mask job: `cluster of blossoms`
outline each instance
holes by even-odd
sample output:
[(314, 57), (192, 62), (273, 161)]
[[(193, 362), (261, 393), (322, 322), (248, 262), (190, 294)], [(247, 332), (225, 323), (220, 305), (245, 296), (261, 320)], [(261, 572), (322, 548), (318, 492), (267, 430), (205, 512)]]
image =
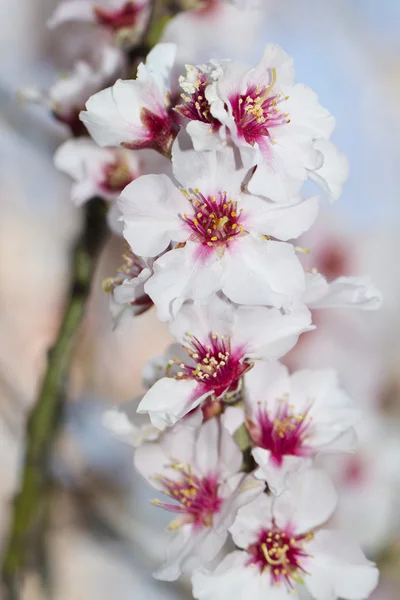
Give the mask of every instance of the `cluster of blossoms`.
[[(347, 161), (330, 140), (336, 122), (310, 88), (294, 81), (293, 61), (279, 46), (268, 44), (256, 66), (215, 56), (201, 65), (180, 65), (174, 43), (159, 43), (138, 66), (136, 79), (119, 79), (110, 86), (88, 94), (80, 119), (92, 137), (72, 137), (56, 152), (55, 165), (74, 179), (72, 198), (79, 205), (98, 195), (110, 204), (110, 224), (114, 232), (123, 236), (128, 244), (119, 273), (103, 282), (116, 320), (125, 310), (136, 316), (155, 305), (159, 319), (168, 323), (176, 342), (145, 368), (146, 392), (137, 409), (149, 419), (138, 426), (117, 410), (106, 413), (105, 422), (114, 432), (135, 446), (135, 466), (165, 498), (153, 504), (176, 514), (169, 528), (173, 537), (164, 563), (155, 577), (175, 581), (183, 572), (192, 574), (194, 597), (207, 600), (252, 598), (278, 600), (309, 592), (315, 600), (366, 599), (377, 584), (378, 571), (346, 533), (323, 528), (336, 508), (337, 496), (328, 476), (314, 465), (322, 454), (352, 453), (356, 442), (354, 428), (360, 415), (331, 370), (302, 370), (292, 373), (279, 360), (295, 346), (300, 335), (313, 329), (311, 310), (332, 307), (378, 308), (381, 296), (368, 279), (355, 277), (326, 278), (314, 268), (305, 269), (295, 240), (308, 231), (317, 217), (319, 197), (303, 197), (303, 184), (310, 179), (330, 201), (339, 198), (347, 173)], [(150, 15), (150, 2), (76, 0), (60, 4), (51, 24), (72, 19), (90, 20), (112, 30), (133, 27), (139, 37)], [(230, 534), (237, 549), (211, 568), (210, 564), (224, 546)], [(197, 9), (198, 13), (214, 9), (220, 2), (212, 1)]]

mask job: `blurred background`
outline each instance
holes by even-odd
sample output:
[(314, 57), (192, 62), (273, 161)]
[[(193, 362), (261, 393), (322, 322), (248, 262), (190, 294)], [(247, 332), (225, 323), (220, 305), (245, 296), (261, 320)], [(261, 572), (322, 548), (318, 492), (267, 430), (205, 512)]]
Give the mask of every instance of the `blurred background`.
[[(382, 581), (372, 600), (397, 600), (400, 596), (400, 272), (398, 265), (398, 233), (400, 225), (400, 2), (394, 0), (262, 0), (261, 12), (241, 20), (242, 34), (232, 14), (223, 17), (204, 16), (181, 33), (170, 23), (164, 36), (179, 43), (181, 62), (202, 61), (213, 56), (234, 56), (257, 60), (266, 42), (277, 42), (295, 58), (297, 80), (307, 83), (319, 94), (321, 102), (338, 118), (333, 140), (350, 160), (351, 174), (340, 200), (333, 206), (324, 205), (318, 223), (301, 244), (310, 249), (313, 265), (330, 278), (351, 274), (370, 275), (384, 294), (384, 304), (380, 312), (321, 311), (314, 317), (319, 329), (305, 337), (286, 359), (291, 366), (334, 366), (339, 372), (342, 384), (366, 412), (359, 430), (360, 446), (356, 455), (326, 464), (340, 489), (341, 499), (336, 520), (359, 538), (367, 555), (381, 565)], [(53, 167), (53, 152), (68, 136), (67, 128), (55, 120), (45, 107), (18, 101), (20, 89), (29, 85), (46, 91), (79, 59), (88, 59), (92, 49), (106, 43), (100, 33), (85, 25), (48, 30), (46, 23), (59, 0), (0, 0), (0, 449), (0, 550), (4, 547), (10, 520), (11, 501), (19, 482), (26, 416), (34, 401), (45, 367), (47, 353), (58, 331), (70, 278), (71, 249), (82, 225), (82, 212), (70, 202), (70, 181)], [(51, 464), (52, 484), (49, 494), (48, 549), (42, 567), (49, 581), (50, 597), (58, 600), (107, 599), (112, 595), (122, 600), (148, 600), (190, 598), (187, 583), (163, 584), (152, 579), (151, 572), (159, 562), (169, 535), (164, 530), (169, 517), (148, 503), (153, 493), (133, 470), (131, 449), (113, 438), (102, 425), (101, 416), (106, 406), (131, 402), (142, 393), (141, 371), (148, 358), (161, 353), (169, 340), (168, 332), (151, 310), (114, 329), (107, 298), (100, 287), (103, 278), (113, 274), (121, 262), (122, 240), (110, 234), (100, 255), (86, 317), (78, 337), (73, 363), (69, 398)], [(34, 570), (25, 582), (24, 599), (45, 598)]]

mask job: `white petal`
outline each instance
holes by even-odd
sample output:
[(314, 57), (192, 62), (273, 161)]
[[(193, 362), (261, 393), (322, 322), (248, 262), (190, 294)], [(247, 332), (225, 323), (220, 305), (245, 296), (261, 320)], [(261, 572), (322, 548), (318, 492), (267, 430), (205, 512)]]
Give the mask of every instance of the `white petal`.
[(224, 428), (232, 435), (234, 434), (245, 421), (245, 416), (244, 409), (240, 407), (236, 406), (228, 406), (225, 410), (221, 417), (221, 422)]
[(138, 408), (138, 413), (149, 413), (152, 424), (160, 428), (174, 425), (181, 418), (202, 402), (208, 394), (203, 393), (197, 381), (191, 380), (179, 380), (164, 377), (155, 383), (145, 395)]
[(269, 236), (284, 241), (296, 238), (306, 232), (313, 224), (318, 214), (318, 198), (314, 197), (306, 200), (295, 201), (287, 204), (282, 205), (263, 199), (253, 196), (243, 195), (240, 204), (244, 211), (245, 217), (243, 224), (246, 230)]
[(265, 48), (263, 55), (257, 66), (249, 74), (247, 78), (248, 82), (262, 87), (270, 83), (270, 69), (276, 69), (276, 85), (278, 88), (282, 85), (292, 85), (294, 80), (294, 66), (293, 59), (276, 44), (268, 44)]
[(309, 178), (315, 182), (327, 195), (331, 201), (337, 200), (340, 196), (342, 191), (342, 187), (349, 175), (349, 167), (347, 158), (328, 140), (322, 138), (314, 142), (314, 147), (324, 155), (324, 163), (320, 168), (314, 171), (310, 170), (308, 173)]
[[(249, 598), (249, 583), (254, 575), (254, 571), (246, 566), (248, 555), (245, 552), (237, 551), (227, 555), (213, 573), (202, 570), (195, 571), (192, 576), (193, 590), (193, 596), (199, 600), (245, 600)], [(260, 598), (252, 596), (252, 600), (265, 600), (265, 598)]]
[(290, 391), (290, 380), (287, 367), (278, 362), (257, 361), (251, 370), (245, 374), (244, 383), (246, 403), (246, 407), (252, 417), (254, 411), (257, 411), (260, 402), (267, 404), (269, 409), (272, 411), (276, 402)]
[(225, 427), (224, 428), (221, 423), (220, 434), (219, 459), (219, 471), (226, 477), (230, 475), (238, 473), (241, 469), (243, 458), (242, 453), (231, 435)]
[(273, 497), (265, 494), (261, 494), (250, 503), (242, 507), (238, 512), (235, 522), (229, 529), (230, 532), (236, 545), (242, 548), (246, 548), (257, 539), (257, 535), (262, 529), (267, 528), (271, 525), (273, 516), (272, 511)]
[(147, 56), (145, 64), (145, 69), (141, 68), (138, 69), (138, 79), (143, 79), (146, 72), (146, 76), (150, 76), (155, 79), (160, 90), (163, 93), (170, 89), (170, 79), (171, 71), (175, 61), (177, 49), (176, 44), (170, 43), (161, 43), (154, 46)]
[(374, 564), (366, 559), (359, 546), (350, 538), (345, 533), (327, 530), (322, 530), (317, 532), (308, 547), (314, 558), (310, 566), (311, 574), (305, 577), (305, 584), (316, 600), (327, 600), (331, 598), (335, 599), (339, 597), (345, 600), (363, 600), (368, 598), (378, 583), (379, 572)]
[(302, 297), (304, 289), (304, 272), (292, 246), (283, 242), (276, 242), (258, 239), (248, 235), (243, 237), (237, 238), (238, 242), (233, 242), (226, 253), (225, 268), (225, 277), (222, 290), (230, 300), (239, 304), (275, 306), (279, 308), (283, 306), (290, 306)]
[(328, 284), (323, 276), (319, 274), (307, 274), (306, 281), (306, 292), (304, 298), (304, 302), (311, 308), (359, 308), (367, 310), (374, 310), (380, 307), (382, 302), (382, 296), (376, 287), (368, 277), (340, 277)]
[(212, 418), (202, 425), (197, 439), (195, 451), (195, 463), (200, 473), (204, 476), (212, 473), (215, 474), (219, 473), (218, 465), (219, 457), (220, 426), (217, 418)]
[(337, 495), (333, 486), (329, 478), (323, 471), (315, 469), (310, 469), (303, 472), (292, 474), (287, 480), (287, 489), (282, 495), (277, 497), (274, 504), (273, 512), (278, 526), (285, 528), (289, 522), (293, 524), (296, 534), (310, 532), (316, 527), (324, 523), (332, 514), (337, 504)]
[(129, 184), (124, 190), (119, 198), (118, 205), (122, 213), (124, 222), (124, 236), (134, 252), (140, 256), (156, 256), (166, 249), (171, 241), (180, 242), (185, 241), (190, 234), (184, 227), (181, 216), (188, 207), (188, 203), (169, 178), (168, 176), (162, 175), (144, 175)]
[(80, 21), (91, 22), (95, 21), (94, 4), (91, 0), (68, 0), (60, 3), (57, 7), (52, 15), (47, 21), (47, 25), (52, 28), (57, 26), (64, 22), (71, 21)]
[(131, 126), (121, 115), (115, 103), (113, 93), (113, 88), (110, 87), (99, 92), (90, 97), (86, 104), (86, 111), (80, 112), (80, 119), (85, 125), (95, 142), (101, 146), (118, 146), (122, 143), (132, 141), (133, 133)]
[(185, 300), (190, 299), (203, 301), (220, 288), (221, 276), (221, 262), (216, 253), (203, 253), (203, 249), (198, 243), (187, 242), (184, 248), (178, 248), (168, 252), (159, 258), (154, 264), (154, 274), (146, 284), (145, 289), (157, 308), (159, 319), (163, 321), (169, 320), (177, 315)]
[(293, 473), (297, 472), (310, 466), (311, 461), (301, 457), (285, 455), (283, 458), (282, 464), (278, 465), (271, 460), (271, 452), (262, 448), (257, 447), (253, 449), (252, 454), (256, 462), (259, 466), (255, 474), (257, 478), (265, 481), (273, 494), (277, 496), (282, 494), (286, 490), (288, 477)]
[(284, 108), (285, 112), (289, 113), (291, 122), (290, 121), (291, 128), (297, 133), (309, 136), (314, 139), (323, 138), (329, 138), (335, 127), (335, 120), (328, 110), (324, 109), (319, 103), (317, 94), (307, 86), (303, 84), (296, 84), (295, 86), (286, 88), (289, 98), (285, 103)]
[(151, 269), (144, 268), (138, 276), (131, 280), (126, 280), (120, 285), (115, 289), (113, 294), (115, 302), (118, 304), (127, 304), (135, 301), (140, 298), (145, 294), (144, 289), (144, 285), (151, 275)]
[(171, 322), (170, 327), (171, 332), (176, 339), (182, 343), (186, 342), (188, 333), (194, 336), (202, 343), (209, 343), (209, 337), (210, 333), (215, 332), (219, 335), (230, 337), (233, 327), (236, 311), (234, 306), (224, 298), (217, 295), (212, 296), (203, 304), (188, 302), (183, 306), (175, 320)]
[(299, 335), (314, 328), (311, 324), (311, 314), (306, 308), (302, 306), (287, 314), (282, 314), (279, 310), (262, 307), (252, 307), (240, 306), (237, 311), (237, 322), (234, 334), (234, 345), (245, 349), (246, 355), (250, 358), (271, 360), (279, 358), (288, 352), (297, 342)]
[(177, 579), (184, 573), (188, 572), (205, 564), (213, 559), (220, 550), (228, 537), (226, 532), (218, 534), (211, 528), (205, 527), (197, 531), (190, 525), (184, 525), (177, 533), (167, 549), (166, 555), (166, 559), (162, 566), (153, 574), (156, 579), (167, 581), (173, 581)]
[(205, 196), (214, 195), (218, 192), (227, 192), (229, 199), (237, 200), (240, 194), (242, 182), (248, 170), (247, 166), (242, 164), (237, 149), (230, 147), (225, 148), (223, 152), (216, 151), (204, 152), (197, 152), (193, 150), (182, 150), (181, 145), (183, 145), (179, 136), (174, 143), (172, 153), (173, 170), (175, 178), (186, 188), (199, 189)]
[(204, 123), (200, 121), (192, 121), (187, 122), (186, 130), (192, 140), (193, 146), (196, 151), (201, 152), (208, 150), (213, 150), (222, 149), (222, 141), (219, 135), (214, 132), (209, 123)]

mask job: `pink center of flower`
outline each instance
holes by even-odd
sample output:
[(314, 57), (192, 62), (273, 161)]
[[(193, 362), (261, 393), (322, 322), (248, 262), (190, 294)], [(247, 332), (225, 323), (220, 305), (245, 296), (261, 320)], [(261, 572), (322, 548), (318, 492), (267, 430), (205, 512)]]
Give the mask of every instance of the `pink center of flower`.
[(174, 479), (164, 476), (157, 476), (157, 481), (162, 485), (164, 493), (176, 502), (162, 502), (158, 500), (153, 501), (154, 504), (172, 512), (178, 513), (182, 516), (170, 524), (169, 529), (175, 529), (186, 523), (192, 523), (194, 527), (199, 528), (212, 526), (213, 520), (213, 516), (219, 512), (222, 504), (223, 500), (218, 494), (219, 483), (217, 477), (210, 475), (202, 478), (195, 475), (192, 471), (190, 465), (172, 464), (171, 468), (180, 474), (179, 479)]
[[(236, 390), (240, 380), (244, 373), (252, 367), (251, 363), (244, 362), (241, 352), (231, 352), (230, 340), (214, 333), (209, 335), (209, 344), (202, 344), (195, 336), (190, 336), (190, 347), (183, 346), (195, 364), (194, 366), (183, 363), (179, 364), (180, 371), (174, 376), (178, 379), (196, 379), (202, 387), (202, 394), (208, 392), (217, 398), (226, 392)], [(176, 364), (175, 361), (171, 360), (169, 366)]]
[(304, 456), (309, 456), (312, 450), (305, 444), (305, 440), (310, 422), (308, 416), (309, 408), (302, 414), (295, 414), (287, 399), (283, 399), (273, 415), (269, 413), (266, 407), (260, 404), (254, 420), (249, 419), (247, 424), (250, 435), (255, 444), (260, 447), (270, 451), (272, 460), (279, 466), (281, 465), (285, 455)]
[(248, 547), (247, 551), (251, 556), (247, 564), (257, 566), (261, 572), (270, 571), (272, 582), (277, 585), (284, 583), (293, 588), (293, 582), (302, 583), (302, 573), (307, 573), (304, 567), (307, 560), (310, 556), (305, 549), (305, 544), (313, 539), (313, 533), (297, 536), (291, 534), (290, 531), (284, 531), (274, 526), (268, 530), (264, 529), (259, 533), (257, 541)]
[(95, 7), (94, 10), (97, 20), (100, 24), (108, 27), (114, 30), (118, 30), (124, 28), (132, 27), (136, 24), (138, 16), (144, 7), (144, 4), (137, 4), (132, 1), (128, 1), (119, 9), (112, 10), (100, 7)]
[(193, 93), (186, 92), (181, 94), (181, 98), (184, 100), (184, 104), (180, 104), (175, 107), (175, 110), (180, 114), (188, 119), (210, 124), (212, 131), (218, 131), (220, 125), (219, 121), (212, 116), (209, 103), (205, 95), (206, 88), (209, 82), (206, 74), (200, 73), (196, 81), (193, 85), (194, 89)]
[(243, 232), (243, 227), (240, 223), (241, 217), (241, 212), (237, 213), (237, 203), (232, 200), (227, 200), (227, 194), (224, 192), (219, 192), (214, 196), (205, 196), (196, 189), (194, 198), (185, 191), (183, 192), (192, 206), (194, 211), (193, 215), (184, 214), (183, 219), (193, 232), (191, 239), (200, 243), (211, 247), (224, 245), (234, 240), (234, 238)]
[(272, 68), (272, 83), (263, 89), (259, 86), (253, 86), (248, 88), (246, 94), (236, 95), (230, 98), (230, 102), (232, 107), (232, 112), (237, 128), (239, 136), (243, 137), (253, 147), (255, 143), (264, 144), (267, 137), (272, 142), (271, 130), (276, 127), (286, 123), (290, 123), (289, 115), (284, 113), (279, 110), (279, 105), (287, 98), (280, 94), (273, 94), (272, 92), (276, 79), (276, 71)]
[(130, 170), (125, 160), (120, 159), (105, 166), (103, 176), (103, 180), (101, 184), (102, 188), (109, 193), (119, 194), (135, 177)]

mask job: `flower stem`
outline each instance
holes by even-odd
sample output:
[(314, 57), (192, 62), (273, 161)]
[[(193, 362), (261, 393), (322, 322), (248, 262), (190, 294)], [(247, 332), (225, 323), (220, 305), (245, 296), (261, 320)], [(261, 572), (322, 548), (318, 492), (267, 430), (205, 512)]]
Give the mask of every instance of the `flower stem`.
[(47, 463), (57, 431), (62, 409), (66, 395), (66, 383), (75, 335), (82, 318), (86, 300), (89, 294), (91, 276), (97, 252), (106, 232), (104, 203), (99, 199), (94, 199), (86, 208), (84, 229), (73, 255), (73, 272), (69, 295), (59, 332), (53, 348), (49, 351), (47, 368), (34, 406), (27, 421), (25, 456), (20, 488), (15, 498), (10, 531), (8, 541), (3, 558), (2, 575), (4, 586), (4, 598), (8, 600), (18, 600), (25, 570), (35, 557), (38, 537), (43, 521), (45, 503), (49, 482)]

